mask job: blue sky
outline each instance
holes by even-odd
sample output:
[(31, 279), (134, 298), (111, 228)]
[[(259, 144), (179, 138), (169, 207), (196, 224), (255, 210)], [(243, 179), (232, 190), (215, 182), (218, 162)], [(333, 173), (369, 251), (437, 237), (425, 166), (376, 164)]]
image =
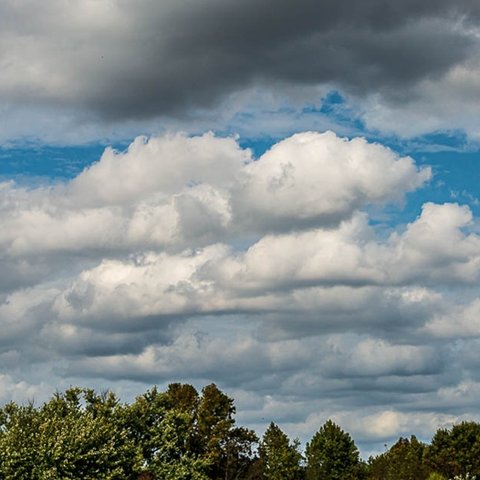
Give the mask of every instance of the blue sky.
[(469, 419), (480, 420), (477, 350), (480, 344), (480, 246), (479, 227), (480, 9), (472, 2), (427, 1), (418, 6), (412, 2), (340, 1), (232, 1), (138, 2), (46, 0), (40, 7), (35, 1), (5, 1), (0, 7), (0, 324), (0, 401), (47, 398), (53, 391), (75, 384), (114, 389), (127, 400), (154, 384), (184, 381), (199, 386), (215, 381), (236, 399), (239, 421), (261, 432), (272, 419), (291, 435), (306, 440), (330, 417), (350, 432), (366, 455), (403, 436), (413, 434), (427, 441), (438, 427)]

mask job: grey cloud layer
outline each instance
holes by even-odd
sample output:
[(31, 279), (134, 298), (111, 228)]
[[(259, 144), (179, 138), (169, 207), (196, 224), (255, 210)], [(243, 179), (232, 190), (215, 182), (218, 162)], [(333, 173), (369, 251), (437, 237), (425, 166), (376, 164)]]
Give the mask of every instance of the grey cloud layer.
[[(280, 141), (256, 161), (231, 138), (218, 138), (211, 134), (190, 138), (179, 134), (136, 139), (125, 152), (106, 151), (99, 161), (72, 180), (55, 186), (26, 189), (7, 182), (0, 187), (0, 286), (0, 358), (6, 371), (0, 381), (16, 395), (22, 390), (40, 393), (79, 378), (100, 382), (121, 382), (216, 381), (232, 390), (249, 424), (261, 423), (261, 416), (283, 421), (295, 435), (308, 435), (318, 428), (319, 415), (332, 416), (352, 428), (363, 442), (381, 441), (416, 426), (422, 434), (436, 429), (436, 422), (456, 420), (461, 405), (477, 416), (476, 406), (467, 402), (480, 388), (474, 352), (478, 342), (480, 239), (471, 223), (475, 220), (467, 206), (425, 203), (417, 218), (387, 236), (378, 234), (366, 212), (367, 206), (399, 201), (406, 193), (422, 187), (431, 177), (430, 168), (418, 168), (413, 160), (361, 139), (345, 140), (332, 133), (305, 132)], [(361, 402), (369, 421), (359, 422), (354, 412)], [(46, 383), (35, 385), (40, 370)]]
[(70, 106), (111, 119), (143, 118), (174, 113), (191, 113), (195, 108), (213, 106), (228, 94), (256, 85), (283, 85), (310, 86), (325, 84), (359, 95), (379, 93), (390, 102), (403, 104), (423, 81), (441, 78), (455, 67), (465, 65), (476, 55), (479, 14), (478, 3), (472, 0), (415, 2), (381, 1), (321, 0), (242, 2), (212, 0), (176, 2), (91, 1), (85, 0), (73, 3), (62, 0), (48, 0), (40, 8), (36, 2), (3, 2), (0, 7), (1, 33), (0, 63), (2, 67), (0, 98), (7, 104)]

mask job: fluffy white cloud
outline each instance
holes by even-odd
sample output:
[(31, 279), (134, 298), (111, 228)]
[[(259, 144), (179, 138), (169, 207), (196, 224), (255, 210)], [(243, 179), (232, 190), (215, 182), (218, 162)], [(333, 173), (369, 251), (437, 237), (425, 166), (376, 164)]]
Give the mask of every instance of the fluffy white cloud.
[(3, 228), (0, 234), (1, 249), (9, 256), (94, 250), (110, 251), (115, 250), (174, 247), (178, 250), (215, 242), (224, 237), (229, 231), (241, 236), (246, 226), (255, 234), (271, 228), (283, 230), (338, 222), (366, 204), (397, 200), (405, 193), (422, 185), (431, 176), (428, 168), (418, 170), (410, 158), (400, 158), (384, 147), (358, 139), (347, 141), (330, 132), (323, 134), (309, 132), (297, 135), (276, 145), (257, 161), (252, 161), (249, 150), (242, 150), (232, 138), (218, 138), (210, 134), (190, 138), (180, 135), (135, 140), (125, 153), (117, 153), (108, 149), (99, 161), (70, 182), (56, 187), (28, 190), (17, 188), (11, 183), (2, 184), (0, 195)]
[(216, 305), (215, 294), (212, 283), (197, 277), (197, 271), (208, 262), (223, 254), (224, 248), (220, 246), (212, 246), (202, 250), (200, 254), (185, 254), (173, 256), (151, 254), (141, 258), (135, 258), (128, 262), (123, 262), (116, 260), (106, 260), (96, 267), (83, 272), (56, 301), (53, 308), (60, 319), (90, 318), (94, 321), (99, 318), (131, 319), (133, 317), (148, 317), (153, 315), (198, 314), (212, 310), (221, 310), (223, 305)]
[(308, 132), (295, 135), (276, 144), (257, 161), (249, 163), (245, 170), (246, 178), (242, 183), (238, 207), (245, 212), (255, 211), (264, 224), (279, 224), (288, 229), (292, 229), (298, 224), (311, 224), (319, 221), (337, 223), (338, 219), (350, 216), (352, 211), (370, 203), (379, 203), (401, 199), (403, 194), (419, 187), (431, 177), (430, 168), (418, 170), (410, 157), (400, 158), (390, 150), (378, 144), (369, 144), (365, 139), (357, 138), (350, 140), (338, 138), (332, 131), (322, 134)]
[(126, 152), (120, 153), (107, 149), (99, 161), (87, 169), (74, 179), (68, 187), (71, 200), (76, 206), (84, 204), (97, 206), (129, 203), (139, 201), (153, 193), (167, 195), (177, 194), (187, 187), (204, 183), (214, 187), (229, 187), (234, 181), (237, 173), (251, 158), (249, 151), (241, 149), (233, 138), (219, 138), (209, 133), (195, 137), (188, 137), (178, 134), (151, 138), (139, 137), (133, 141)]
[(358, 213), (348, 220), (342, 222), (335, 228), (316, 229), (280, 235), (267, 235), (254, 244), (244, 253), (225, 260), (219, 270), (222, 281), (253, 290), (283, 288), (298, 285), (377, 285), (410, 284), (414, 282), (432, 283), (475, 282), (480, 272), (480, 239), (475, 233), (466, 233), (462, 230), (471, 223), (472, 215), (470, 209), (454, 204), (437, 205), (428, 203), (423, 206), (421, 215), (400, 233), (393, 233), (384, 243), (378, 240), (365, 215)]
[(473, 282), (478, 279), (480, 263), (480, 238), (475, 233), (465, 233), (465, 229), (472, 223), (472, 213), (468, 207), (455, 204), (436, 205), (431, 203), (425, 203), (422, 208), (422, 213), (416, 221), (410, 224), (402, 235), (393, 235), (390, 239), (395, 251), (393, 262), (395, 275), (413, 278), (420, 276), (425, 276), (435, 282), (440, 282), (446, 278), (466, 282)]

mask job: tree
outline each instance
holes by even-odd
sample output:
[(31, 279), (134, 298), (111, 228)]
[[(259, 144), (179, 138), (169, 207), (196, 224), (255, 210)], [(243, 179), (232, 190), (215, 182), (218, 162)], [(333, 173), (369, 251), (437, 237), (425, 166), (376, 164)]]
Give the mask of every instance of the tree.
[(199, 395), (196, 389), (190, 384), (173, 383), (168, 386), (168, 388), (164, 395), (165, 401), (168, 408), (177, 410), (188, 414), (193, 418), (195, 417), (199, 402)]
[(0, 453), (1, 457), (0, 468), (0, 478), (6, 480), (27, 480), (32, 478), (34, 468), (39, 459), (36, 436), (41, 423), (39, 413), (34, 407), (32, 403), (25, 406), (20, 406), (12, 402), (3, 407), (0, 412)]
[(428, 461), (433, 470), (438, 472), (448, 478), (458, 477), (465, 478), (480, 478), (480, 424), (473, 422), (464, 422), (453, 426), (451, 430), (445, 429), (440, 429), (436, 432), (428, 449), (427, 454)]
[(299, 450), (300, 447), (298, 439), (291, 442), (286, 434), (276, 425), (272, 422), (265, 433), (259, 447), (259, 454), (263, 469), (263, 475), (266, 480), (296, 480), (301, 478), (302, 469), (300, 464), (302, 456)]
[(113, 394), (97, 395), (91, 390), (76, 388), (70, 388), (63, 394), (56, 393), (51, 400), (38, 409), (32, 406), (20, 407), (10, 403), (2, 409), (2, 433), (0, 437), (0, 449), (2, 456), (0, 470), (2, 479), (74, 479), (79, 478), (90, 480), (101, 478), (107, 480), (132, 478), (135, 467), (134, 445), (121, 430), (117, 428), (115, 418), (117, 414), (118, 402)]
[(235, 407), (232, 399), (218, 389), (215, 384), (211, 384), (203, 388), (197, 412), (197, 427), (199, 448), (204, 454), (215, 462), (221, 457), (223, 448), (229, 432), (236, 422), (233, 417), (235, 413)]
[(221, 463), (223, 470), (221, 473), (222, 478), (226, 480), (232, 480), (247, 479), (251, 473), (253, 464), (255, 460), (253, 456), (253, 446), (258, 442), (258, 438), (254, 431), (243, 427), (234, 427), (229, 432), (225, 444)]
[(132, 405), (126, 406), (123, 418), (123, 427), (136, 445), (144, 473), (150, 473), (156, 478), (167, 480), (176, 480), (187, 479), (196, 480), (209, 478), (226, 480), (239, 479), (248, 471), (252, 460), (252, 447), (258, 440), (254, 432), (246, 428), (236, 427), (234, 418), (235, 408), (232, 399), (222, 392), (213, 384), (205, 386), (200, 397), (192, 385), (175, 383), (170, 385), (165, 393), (154, 388), (136, 399)]
[(122, 418), (122, 429), (127, 432), (128, 437), (134, 442), (137, 456), (140, 460), (141, 467), (139, 472), (148, 473), (155, 478), (166, 480), (207, 480), (206, 471), (210, 464), (207, 460), (191, 450), (191, 442), (193, 423), (191, 414), (183, 408), (176, 409), (168, 392), (159, 392), (157, 388), (153, 388), (137, 398), (134, 403), (125, 407)]
[(306, 471), (308, 480), (353, 480), (358, 478), (361, 470), (361, 466), (358, 449), (349, 434), (343, 431), (340, 427), (330, 420), (328, 420), (313, 437), (306, 447), (306, 456), (307, 464)]
[(414, 435), (409, 439), (401, 438), (391, 447), (389, 451), (369, 459), (369, 479), (374, 480), (424, 480), (428, 478), (429, 473), (429, 469), (424, 460), (424, 454), (426, 447), (421, 441), (420, 443)]
[(215, 384), (210, 384), (203, 388), (198, 405), (196, 416), (196, 444), (197, 452), (201, 454), (211, 466), (209, 472), (210, 479), (239, 479), (251, 461), (252, 445), (258, 441), (256, 434), (251, 430), (235, 427), (235, 406), (232, 398), (221, 392)]

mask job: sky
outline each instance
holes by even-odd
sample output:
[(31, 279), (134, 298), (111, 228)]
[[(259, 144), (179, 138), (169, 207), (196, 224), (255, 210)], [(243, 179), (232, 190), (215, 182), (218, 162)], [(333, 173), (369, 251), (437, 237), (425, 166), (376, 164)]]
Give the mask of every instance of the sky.
[(126, 402), (152, 386), (185, 381), (199, 388), (213, 381), (236, 400), (238, 422), (262, 432), (271, 420), (305, 443), (329, 417), (352, 435), (365, 456), (411, 433), (428, 442), (435, 430), (466, 419), (480, 421), (478, 399), (480, 392), (480, 196), (480, 4), (475, 0), (362, 0), (159, 0), (2, 0), (0, 12), (0, 402), (47, 399), (54, 391), (77, 385), (114, 389)]

